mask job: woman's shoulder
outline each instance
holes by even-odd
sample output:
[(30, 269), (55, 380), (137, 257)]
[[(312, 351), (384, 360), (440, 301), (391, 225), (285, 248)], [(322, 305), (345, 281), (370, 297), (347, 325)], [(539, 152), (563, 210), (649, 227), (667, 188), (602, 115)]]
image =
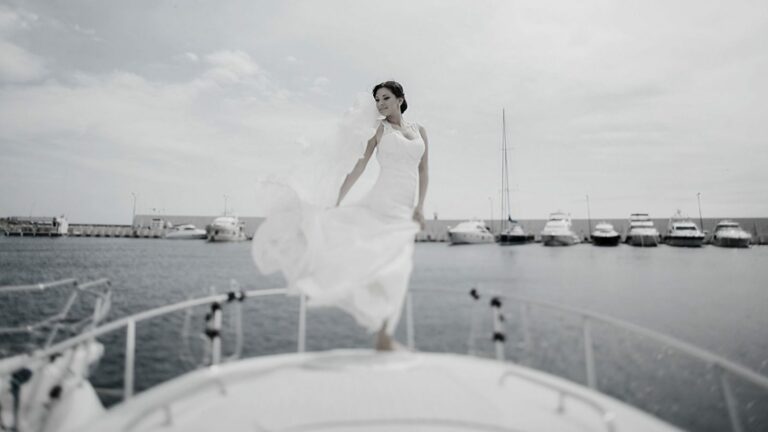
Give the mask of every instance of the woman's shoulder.
[(404, 119), (404, 121), (407, 127), (416, 131), (421, 131), (425, 130), (423, 125), (419, 122), (411, 119)]

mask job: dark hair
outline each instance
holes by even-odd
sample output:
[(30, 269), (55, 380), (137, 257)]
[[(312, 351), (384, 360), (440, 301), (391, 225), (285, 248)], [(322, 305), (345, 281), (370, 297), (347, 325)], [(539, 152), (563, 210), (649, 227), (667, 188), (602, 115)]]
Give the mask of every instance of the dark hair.
[(373, 89), (372, 93), (375, 99), (378, 89), (385, 88), (389, 90), (393, 93), (395, 97), (403, 99), (403, 103), (400, 105), (400, 109), (401, 113), (405, 112), (408, 106), (404, 93), (403, 88), (398, 82), (394, 81), (387, 81), (376, 85)]

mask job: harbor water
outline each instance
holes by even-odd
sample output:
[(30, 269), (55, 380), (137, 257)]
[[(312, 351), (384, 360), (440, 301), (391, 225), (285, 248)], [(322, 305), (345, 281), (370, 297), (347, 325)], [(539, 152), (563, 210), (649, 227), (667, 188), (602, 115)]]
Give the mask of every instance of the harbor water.
[[(445, 243), (417, 243), (411, 285), (418, 350), (471, 353), (491, 357), (494, 353), (489, 298), (493, 295), (519, 296), (604, 314), (683, 340), (768, 376), (768, 246), (754, 246), (748, 249), (726, 249), (710, 246), (694, 249), (669, 247), (637, 248), (625, 245), (606, 249), (587, 244), (555, 249), (536, 244), (516, 246), (481, 245), (451, 246)], [(214, 292), (282, 287), (280, 275), (260, 275), (250, 259), (250, 242), (213, 244), (202, 241), (172, 241), (114, 238), (0, 238), (0, 286), (37, 283), (75, 277), (81, 282), (102, 278), (110, 278), (113, 297), (110, 319)], [(690, 431), (729, 430), (725, 405), (719, 390), (716, 371), (708, 365), (634, 335), (608, 328), (594, 327), (598, 388)], [(579, 322), (574, 317), (542, 309), (531, 310), (531, 351), (522, 348), (518, 304), (504, 301), (507, 358), (585, 383), (584, 360)], [(136, 381), (139, 390), (181, 374), (201, 364), (205, 358), (204, 317), (207, 309), (201, 308), (192, 315), (178, 314), (139, 324)], [(243, 304), (246, 340), (243, 356), (291, 352), (296, 349), (298, 302), (295, 297), (249, 299)], [(373, 346), (373, 338), (342, 312), (332, 309), (311, 309), (308, 316), (307, 350)], [(0, 295), (0, 327), (35, 321), (60, 310), (69, 294), (52, 291)], [(768, 431), (768, 394), (741, 382), (734, 384), (744, 431)], [(98, 389), (121, 389), (124, 335), (117, 333), (101, 339), (108, 351), (92, 378)], [(0, 353), (3, 357), (40, 344), (42, 334), (22, 337), (1, 336)], [(224, 354), (233, 351), (231, 314), (225, 309)], [(481, 300), (473, 300), (468, 291), (476, 287)], [(73, 314), (87, 312), (87, 299), (83, 303)], [(403, 319), (397, 337), (404, 342)], [(103, 401), (114, 403), (107, 390)]]

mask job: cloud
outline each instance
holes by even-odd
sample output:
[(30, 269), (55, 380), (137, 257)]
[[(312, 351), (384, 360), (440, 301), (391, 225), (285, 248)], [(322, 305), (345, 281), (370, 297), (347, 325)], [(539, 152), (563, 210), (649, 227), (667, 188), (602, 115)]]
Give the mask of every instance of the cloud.
[(186, 61), (194, 63), (199, 63), (200, 59), (198, 55), (192, 52), (185, 52), (187, 53), (180, 54), (174, 57), (175, 59), (180, 60)]
[(37, 16), (24, 11), (13, 11), (4, 7), (0, 6), (0, 83), (19, 83), (37, 80), (44, 76), (46, 72), (44, 60), (38, 56), (31, 53), (9, 39), (13, 33), (29, 29), (32, 23), (37, 20)]
[(315, 78), (311, 84), (310, 91), (316, 94), (321, 95), (328, 95), (328, 88), (330, 84), (330, 80), (326, 77), (321, 76)]
[(240, 51), (220, 51), (206, 56), (205, 61), (214, 68), (208, 72), (211, 76), (218, 77), (227, 82), (239, 82), (244, 79), (260, 74), (261, 70), (258, 65), (251, 58), (247, 53)]
[(8, 33), (20, 30), (25, 30), (30, 29), (33, 24), (38, 20), (38, 16), (35, 14), (22, 9), (16, 10), (12, 10), (4, 6), (0, 5), (0, 34), (4, 33)]
[[(237, 208), (250, 214), (259, 214), (258, 204), (245, 199), (258, 177), (286, 168), (301, 151), (301, 146), (323, 134), (332, 123), (333, 113), (318, 110), (269, 80), (267, 72), (242, 51), (220, 51), (204, 56), (206, 68), (187, 81), (175, 83), (154, 81), (135, 73), (117, 71), (106, 74), (75, 74), (64, 80), (54, 80), (31, 86), (0, 87), (0, 141), (4, 154), (0, 160), (0, 169), (6, 177), (18, 172), (9, 165), (36, 171), (45, 166), (48, 174), (37, 177), (62, 186), (76, 180), (62, 180), (59, 173), (65, 170), (78, 172), (79, 181), (100, 182), (123, 192), (132, 184), (143, 193), (145, 200), (168, 198), (180, 185), (196, 190), (200, 197), (217, 197), (223, 191), (242, 197)], [(187, 197), (174, 203), (179, 212), (216, 214), (219, 205), (209, 207), (198, 199)], [(107, 220), (113, 208), (83, 208)], [(24, 195), (6, 196), (6, 205), (23, 206)], [(29, 180), (23, 175), (12, 182), (23, 187)], [(76, 211), (69, 213), (78, 219), (85, 215)]]
[(20, 83), (37, 80), (43, 77), (46, 72), (43, 59), (23, 49), (16, 45), (0, 40), (0, 83)]

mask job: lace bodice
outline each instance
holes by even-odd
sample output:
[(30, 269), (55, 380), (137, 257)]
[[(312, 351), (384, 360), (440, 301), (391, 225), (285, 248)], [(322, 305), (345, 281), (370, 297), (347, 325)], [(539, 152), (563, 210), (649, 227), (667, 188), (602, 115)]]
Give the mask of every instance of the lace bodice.
[[(418, 167), (425, 149), (425, 145), (416, 123), (403, 121), (402, 127), (396, 129), (387, 120), (382, 120), (383, 132), (378, 143), (376, 156), (381, 168), (377, 181), (362, 203), (387, 216), (406, 219), (410, 218), (415, 202), (418, 180)], [(408, 140), (406, 133), (415, 138)]]
[[(381, 165), (382, 169), (391, 168), (406, 170), (415, 170), (420, 162), (424, 149), (424, 143), (420, 134), (418, 125), (415, 123), (403, 121), (402, 125), (398, 130), (386, 120), (382, 120), (383, 132), (378, 145), (377, 159)], [(413, 138), (407, 137), (406, 134)]]

